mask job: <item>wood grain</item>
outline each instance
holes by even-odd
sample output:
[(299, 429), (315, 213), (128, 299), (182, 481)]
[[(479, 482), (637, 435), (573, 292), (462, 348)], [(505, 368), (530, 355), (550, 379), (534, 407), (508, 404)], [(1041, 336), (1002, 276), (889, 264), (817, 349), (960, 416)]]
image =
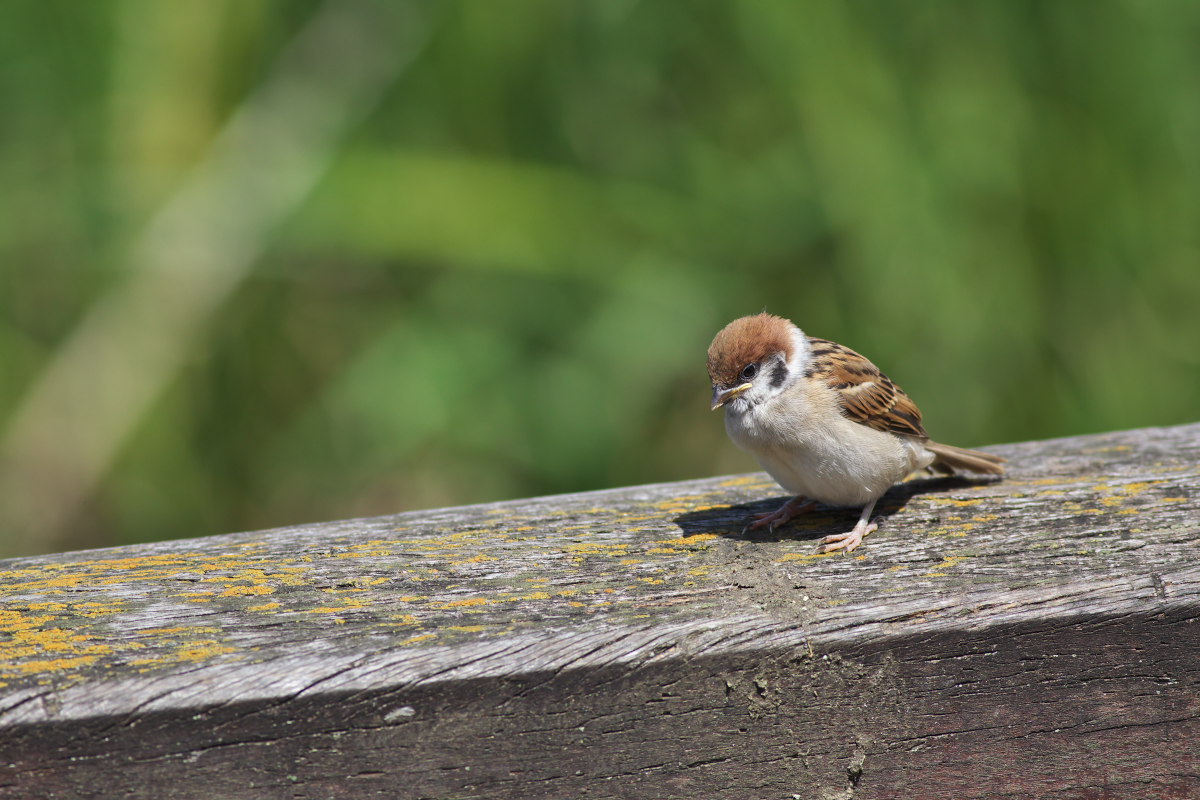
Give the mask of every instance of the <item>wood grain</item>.
[(893, 489), (881, 502), (882, 527), (853, 555), (814, 555), (816, 538), (852, 526), (857, 512), (820, 510), (769, 536), (742, 534), (748, 516), (783, 501), (780, 490), (762, 474), (657, 485), (0, 562), (0, 798), (522, 797), (527, 798), (1162, 798), (1200, 795), (1200, 424), (995, 447), (1012, 468), (1004, 481), (914, 480)]

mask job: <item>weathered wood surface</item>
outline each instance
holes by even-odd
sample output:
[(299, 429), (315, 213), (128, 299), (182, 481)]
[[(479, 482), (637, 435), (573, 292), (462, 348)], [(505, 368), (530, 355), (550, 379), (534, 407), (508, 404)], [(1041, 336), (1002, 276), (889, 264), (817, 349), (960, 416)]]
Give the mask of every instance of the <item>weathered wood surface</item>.
[(781, 491), (762, 475), (694, 481), (1, 562), (0, 571), (0, 798), (274, 798), (278, 797), (549, 798), (1200, 798), (1200, 424), (996, 447), (1011, 460), (1011, 477), (999, 483), (917, 480), (894, 489), (879, 505), (887, 520), (856, 554), (815, 556), (814, 539), (852, 525), (856, 512), (817, 513), (769, 536), (743, 535), (746, 516), (779, 503)]

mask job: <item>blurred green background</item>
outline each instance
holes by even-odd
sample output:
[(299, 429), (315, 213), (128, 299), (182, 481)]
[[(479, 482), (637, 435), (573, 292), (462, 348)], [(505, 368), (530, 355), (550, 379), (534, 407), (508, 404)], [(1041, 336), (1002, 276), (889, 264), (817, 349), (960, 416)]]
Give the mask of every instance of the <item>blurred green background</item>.
[(703, 354), (712, 335), (730, 318), (766, 308), (867, 354), (915, 397), (935, 438), (964, 446), (1194, 421), (1200, 412), (1200, 4), (1183, 0), (1068, 2), (755, 2), (259, 0), (14, 0), (0, 9), (0, 546), (7, 555), (160, 539), (754, 469), (709, 411)]

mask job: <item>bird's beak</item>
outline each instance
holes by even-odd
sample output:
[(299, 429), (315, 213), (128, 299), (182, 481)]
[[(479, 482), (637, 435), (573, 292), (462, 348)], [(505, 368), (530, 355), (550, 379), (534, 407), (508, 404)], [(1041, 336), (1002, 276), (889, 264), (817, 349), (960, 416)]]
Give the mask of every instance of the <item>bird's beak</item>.
[(723, 390), (720, 387), (714, 386), (711, 410), (715, 410), (724, 406), (724, 405), (752, 387), (752, 383), (748, 382), (732, 388)]

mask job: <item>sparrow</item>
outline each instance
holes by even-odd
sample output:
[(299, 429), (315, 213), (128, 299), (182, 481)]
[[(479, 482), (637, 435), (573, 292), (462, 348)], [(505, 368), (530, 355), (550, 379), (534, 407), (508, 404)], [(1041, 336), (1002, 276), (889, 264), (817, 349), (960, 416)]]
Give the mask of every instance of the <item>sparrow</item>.
[(774, 480), (795, 496), (774, 512), (757, 515), (748, 528), (776, 527), (822, 503), (835, 507), (863, 507), (853, 531), (824, 537), (819, 543), (819, 552), (852, 551), (879, 525), (869, 520), (878, 500), (891, 486), (924, 467), (946, 475), (961, 471), (1002, 476), (1005, 459), (991, 454), (932, 442), (924, 428), (920, 411), (907, 394), (864, 356), (835, 342), (808, 336), (789, 320), (766, 313), (735, 319), (716, 335), (707, 353), (707, 369), (712, 385), (712, 410), (725, 408), (725, 429), (735, 445), (753, 455)]

